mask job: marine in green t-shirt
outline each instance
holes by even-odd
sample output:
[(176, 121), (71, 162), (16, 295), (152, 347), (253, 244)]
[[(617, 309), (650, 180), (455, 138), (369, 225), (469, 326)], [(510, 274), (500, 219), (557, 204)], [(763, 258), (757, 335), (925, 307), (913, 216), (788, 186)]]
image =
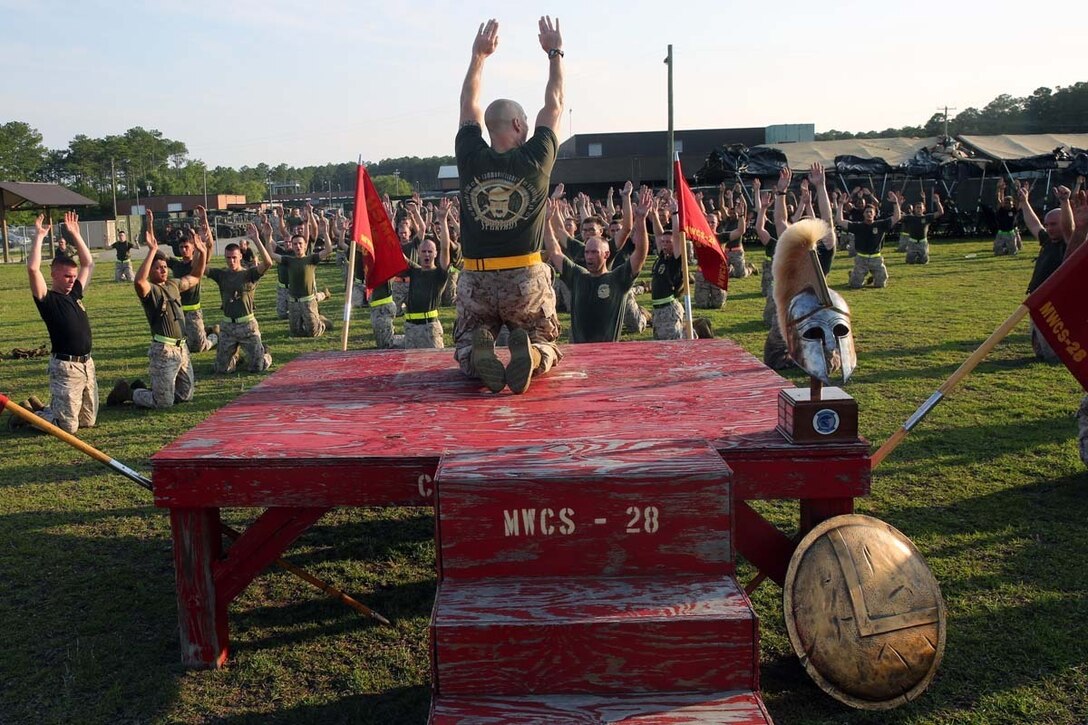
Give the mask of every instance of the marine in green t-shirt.
[[(590, 236), (585, 245), (585, 266), (578, 265), (563, 253), (557, 240), (563, 228), (554, 206), (550, 215), (545, 239), (551, 263), (562, 276), (572, 293), (571, 343), (602, 342), (613, 342), (619, 339), (625, 306), (625, 296), (640, 272), (648, 254), (648, 239), (646, 218), (653, 204), (653, 197), (649, 189), (643, 189), (634, 212), (633, 250), (621, 263), (609, 270), (610, 244), (600, 236)], [(624, 200), (626, 214), (630, 212), (630, 194)]]

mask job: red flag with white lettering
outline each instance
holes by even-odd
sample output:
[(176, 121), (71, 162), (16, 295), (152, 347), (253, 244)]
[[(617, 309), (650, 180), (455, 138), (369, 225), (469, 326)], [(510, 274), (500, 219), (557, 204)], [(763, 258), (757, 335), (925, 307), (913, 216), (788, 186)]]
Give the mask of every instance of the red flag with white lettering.
[(369, 292), (407, 269), (407, 263), (398, 238), (378, 193), (364, 166), (360, 164), (357, 170), (354, 213), (352, 223), (351, 237), (364, 253), (365, 285)]
[(1066, 366), (1083, 387), (1088, 391), (1088, 300), (1081, 285), (1088, 276), (1088, 244), (1085, 244), (1061, 264), (1057, 270), (1025, 300), (1024, 304), (1029, 308), (1032, 319), (1040, 332)]
[(676, 192), (681, 226), (687, 238), (692, 241), (699, 267), (707, 282), (724, 290), (728, 288), (729, 270), (725, 254), (692, 192), (683, 177), (680, 161), (676, 159), (675, 166)]

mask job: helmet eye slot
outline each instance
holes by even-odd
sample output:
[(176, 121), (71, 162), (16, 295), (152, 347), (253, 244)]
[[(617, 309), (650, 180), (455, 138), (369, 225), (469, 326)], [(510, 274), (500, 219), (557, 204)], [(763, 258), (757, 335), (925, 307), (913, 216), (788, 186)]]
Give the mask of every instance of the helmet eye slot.
[(810, 340), (824, 340), (824, 332), (822, 328), (817, 326), (818, 327), (811, 327), (803, 332), (802, 338)]

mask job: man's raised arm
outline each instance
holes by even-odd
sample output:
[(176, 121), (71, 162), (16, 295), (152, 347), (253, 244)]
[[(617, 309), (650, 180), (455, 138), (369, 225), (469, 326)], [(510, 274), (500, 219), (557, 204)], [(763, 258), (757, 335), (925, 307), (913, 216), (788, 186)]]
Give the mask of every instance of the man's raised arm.
[(559, 19), (555, 18), (554, 25), (550, 16), (542, 16), (539, 21), (539, 40), (542, 48), (549, 56), (549, 76), (545, 91), (544, 105), (538, 114), (536, 121), (536, 127), (545, 126), (554, 132), (558, 131), (564, 104), (563, 91), (563, 74), (562, 65), (563, 55)]
[(52, 229), (52, 222), (48, 226), (44, 226), (45, 214), (38, 214), (35, 223), (35, 234), (27, 260), (27, 267), (31, 292), (34, 300), (42, 300), (48, 292), (48, 287), (40, 270), (42, 242)]
[(90, 283), (95, 265), (94, 259), (87, 245), (82, 237), (78, 221), (78, 216), (76, 212), (70, 211), (65, 213), (65, 221), (62, 227), (62, 234), (67, 234), (76, 247), (80, 268), (77, 278), (85, 292)]
[(483, 125), (483, 112), (480, 106), (479, 98), (483, 66), (485, 59), (494, 52), (498, 44), (498, 22), (494, 19), (490, 19), (485, 23), (481, 24), (473, 44), (469, 67), (464, 80), (461, 95), (461, 105), (459, 127), (468, 124)]

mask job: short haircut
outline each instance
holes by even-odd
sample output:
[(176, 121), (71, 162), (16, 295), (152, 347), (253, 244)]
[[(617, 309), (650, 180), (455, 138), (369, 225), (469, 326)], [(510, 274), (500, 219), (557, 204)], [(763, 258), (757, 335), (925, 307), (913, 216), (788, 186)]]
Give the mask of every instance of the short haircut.
[(241, 249), (239, 244), (233, 242), (226, 245), (224, 249), (224, 255), (232, 251), (236, 251), (241, 255)]
[(595, 224), (603, 230), (606, 226), (604, 220), (598, 215), (592, 215), (582, 220), (581, 224), (588, 222)]
[(53, 267), (59, 266), (78, 267), (77, 262), (72, 257), (65, 253), (58, 250), (55, 254), (50, 266)]
[(168, 258), (166, 254), (160, 250), (161, 251), (156, 251), (153, 258), (153, 262), (160, 262), (158, 261), (168, 262)]

